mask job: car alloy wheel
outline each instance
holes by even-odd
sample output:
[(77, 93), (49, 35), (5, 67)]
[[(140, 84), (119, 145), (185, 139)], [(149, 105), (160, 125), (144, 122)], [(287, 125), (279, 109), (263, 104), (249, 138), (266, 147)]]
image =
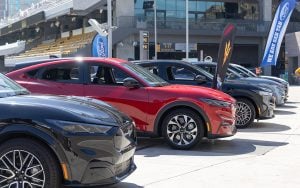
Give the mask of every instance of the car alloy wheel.
[(197, 114), (196, 114), (192, 111), (184, 109), (185, 110), (177, 110), (172, 113), (171, 113), (165, 118), (164, 125), (164, 134), (165, 138), (167, 141), (173, 148), (178, 149), (188, 149), (192, 147), (199, 142), (199, 141), (203, 136), (203, 125), (201, 120)]
[(167, 131), (168, 138), (174, 143), (178, 145), (187, 145), (193, 142), (195, 139), (197, 135), (197, 131), (198, 133), (196, 122), (190, 117), (186, 115), (177, 115), (179, 116), (175, 116), (169, 121)]
[(1, 173), (0, 178), (0, 183), (1, 187), (6, 188), (30, 188), (39, 187), (43, 188), (45, 184), (45, 172), (43, 167), (41, 163), (37, 157), (33, 154), (27, 151), (21, 150), (12, 150), (0, 156), (0, 169)]
[(60, 188), (62, 184), (62, 180), (61, 171), (59, 168), (59, 164), (52, 152), (48, 149), (46, 145), (42, 144), (37, 141), (31, 139), (25, 138), (16, 138), (5, 142), (0, 144), (0, 187), (3, 188)]
[(255, 110), (253, 104), (249, 101), (245, 99), (238, 99), (237, 102), (236, 119), (236, 127), (239, 128), (245, 128), (249, 126), (254, 120), (255, 114)]

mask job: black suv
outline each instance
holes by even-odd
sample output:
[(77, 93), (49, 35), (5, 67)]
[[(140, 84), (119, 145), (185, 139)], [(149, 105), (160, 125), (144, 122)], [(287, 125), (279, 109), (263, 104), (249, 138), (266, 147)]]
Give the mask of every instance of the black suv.
[(107, 104), (100, 101), (81, 97), (69, 97), (29, 95), (28, 91), (13, 81), (1, 74), (0, 75), (0, 187), (33, 187), (58, 188), (63, 184), (67, 186), (73, 186), (110, 184), (118, 182), (133, 172), (136, 167), (134, 163), (133, 158), (136, 147), (135, 125), (133, 121), (125, 115), (117, 111)]
[[(237, 128), (245, 128), (252, 124), (255, 119), (268, 119), (274, 117), (274, 99), (270, 90), (264, 88), (251, 85), (235, 83), (228, 83), (224, 82), (221, 87), (222, 91), (232, 96), (237, 100), (236, 125)], [(212, 87), (213, 75), (198, 67), (189, 63), (183, 61), (171, 60), (154, 60), (152, 61), (135, 61), (135, 63), (142, 66), (172, 84), (196, 85), (201, 86), (208, 87)]]

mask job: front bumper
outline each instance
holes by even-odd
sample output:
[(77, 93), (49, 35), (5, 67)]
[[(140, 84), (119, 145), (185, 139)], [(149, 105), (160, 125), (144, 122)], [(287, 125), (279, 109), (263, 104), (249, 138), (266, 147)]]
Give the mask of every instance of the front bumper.
[(215, 113), (216, 113), (218, 118), (214, 118), (214, 121), (210, 121), (213, 123), (211, 127), (211, 131), (208, 133), (207, 138), (211, 139), (229, 137), (235, 135), (237, 131), (235, 124), (236, 120), (235, 117), (236, 111), (236, 107), (233, 103), (230, 110), (228, 108), (227, 110), (223, 109), (215, 109)]
[(263, 100), (262, 98), (262, 105), (261, 103), (258, 110), (259, 112), (258, 111), (259, 115), (258, 113), (258, 119), (270, 119), (275, 117), (274, 112), (276, 100), (274, 97), (270, 96), (262, 96)]
[[(86, 137), (78, 139), (79, 138), (73, 138), (69, 136), (67, 138), (70, 142), (70, 152), (66, 151), (66, 155), (69, 160), (69, 164), (67, 164), (70, 170), (70, 178), (64, 182), (64, 186), (69, 187), (95, 186), (113, 184), (121, 181), (135, 171), (136, 167), (134, 160), (134, 155), (136, 148), (136, 133), (134, 127), (132, 132), (122, 126), (123, 127), (114, 128), (109, 135), (101, 136)], [(133, 127), (135, 126), (131, 125), (129, 126)]]
[(217, 134), (211, 134), (213, 133), (208, 134), (207, 138), (210, 139), (223, 138), (233, 136), (237, 133), (237, 129), (234, 125), (232, 126), (221, 126), (220, 125), (219, 130)]
[(275, 95), (276, 99), (275, 104), (279, 106), (284, 104), (285, 102), (286, 96), (286, 92), (282, 89), (278, 89), (275, 91)]

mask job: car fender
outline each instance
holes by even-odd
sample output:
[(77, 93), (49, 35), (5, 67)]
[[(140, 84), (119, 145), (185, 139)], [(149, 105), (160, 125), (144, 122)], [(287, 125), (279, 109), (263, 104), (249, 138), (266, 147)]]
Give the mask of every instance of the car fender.
[[(31, 124), (7, 124), (1, 127), (0, 125), (0, 136), (1, 134), (0, 140), (0, 144), (1, 144), (7, 140), (14, 137), (19, 137), (25, 136), (33, 138), (47, 145), (55, 155), (59, 161), (59, 166), (62, 164), (67, 164), (67, 158), (63, 149), (55, 138), (49, 134), (51, 132), (45, 128), (29, 125)], [(68, 175), (70, 175), (71, 170), (67, 166)], [(45, 129), (47, 130), (42, 130)]]
[(170, 103), (169, 103), (163, 107), (159, 110), (156, 116), (156, 118), (154, 122), (154, 132), (156, 135), (160, 135), (159, 129), (160, 127), (159, 123), (161, 122), (161, 118), (164, 116), (167, 111), (177, 106), (186, 106), (190, 108), (191, 108), (199, 113), (202, 117), (205, 122), (204, 121), (205, 125), (207, 122), (210, 126), (210, 122), (208, 117), (203, 109), (193, 102), (189, 101), (175, 101)]

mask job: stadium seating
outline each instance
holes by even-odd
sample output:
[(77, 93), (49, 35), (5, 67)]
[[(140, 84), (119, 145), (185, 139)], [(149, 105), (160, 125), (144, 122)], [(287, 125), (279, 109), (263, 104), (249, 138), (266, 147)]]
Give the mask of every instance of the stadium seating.
[(77, 35), (69, 37), (60, 38), (52, 42), (48, 43), (43, 43), (31, 49), (26, 51), (18, 56), (15, 56), (15, 58), (20, 58), (34, 56), (55, 55), (60, 55), (67, 56), (70, 54), (74, 53), (79, 49), (84, 48), (86, 45), (91, 43), (93, 38), (96, 33), (94, 32), (90, 32), (92, 33), (86, 33), (81, 35)]

